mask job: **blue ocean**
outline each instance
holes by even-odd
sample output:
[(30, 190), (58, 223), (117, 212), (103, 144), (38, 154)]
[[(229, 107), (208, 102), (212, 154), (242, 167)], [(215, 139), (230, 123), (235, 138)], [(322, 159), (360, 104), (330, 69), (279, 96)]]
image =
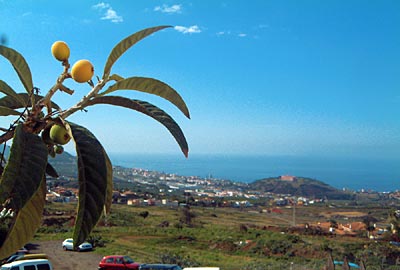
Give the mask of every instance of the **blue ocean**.
[(336, 188), (356, 190), (394, 191), (400, 189), (400, 159), (378, 158), (349, 158), (327, 157), (293, 156), (236, 155), (222, 155), (191, 154), (187, 160), (183, 155), (165, 154), (114, 154), (109, 155), (114, 166), (121, 166), (129, 168), (139, 168), (187, 176), (198, 176), (203, 178), (210, 177), (248, 183), (264, 178), (285, 175), (289, 175), (307, 177), (322, 181)]

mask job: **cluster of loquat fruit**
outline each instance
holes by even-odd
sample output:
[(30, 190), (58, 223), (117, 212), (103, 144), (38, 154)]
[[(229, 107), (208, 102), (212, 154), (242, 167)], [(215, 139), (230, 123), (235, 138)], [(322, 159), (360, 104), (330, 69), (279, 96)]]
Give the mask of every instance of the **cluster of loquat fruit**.
[[(72, 67), (70, 76), (77, 82), (80, 83), (88, 82), (93, 76), (94, 72), (94, 68), (90, 61), (83, 59), (77, 61)], [(57, 41), (53, 43), (51, 49), (52, 55), (58, 60), (62, 62), (68, 61), (70, 54), (70, 50), (68, 46), (65, 42), (61, 41)]]
[[(72, 136), (71, 131), (67, 123), (55, 123), (49, 127), (44, 129), (41, 135), (42, 139), (48, 146), (50, 156), (55, 157), (55, 154), (61, 154), (64, 150), (62, 146), (66, 144), (71, 140)], [(84, 83), (90, 81), (94, 74), (94, 68), (91, 62), (85, 59), (77, 61), (72, 67), (69, 76), (75, 81), (79, 83)], [(51, 47), (51, 52), (55, 59), (62, 62), (64, 66), (69, 66), (68, 61), (70, 54), (70, 50), (67, 44), (63, 41), (55, 41)]]

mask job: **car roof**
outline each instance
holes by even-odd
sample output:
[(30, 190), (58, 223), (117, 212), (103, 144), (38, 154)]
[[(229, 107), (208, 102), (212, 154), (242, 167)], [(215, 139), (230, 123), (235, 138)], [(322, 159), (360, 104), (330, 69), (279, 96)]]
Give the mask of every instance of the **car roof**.
[[(63, 241), (66, 242), (64, 241), (73, 242), (73, 238), (67, 238)], [(86, 241), (80, 244), (89, 244), (87, 243), (91, 244), (90, 243)]]
[(35, 259), (48, 259), (48, 258), (47, 254), (41, 253), (34, 253), (30, 254), (20, 255), (16, 258), (16, 261), (24, 260)]
[(46, 263), (51, 264), (49, 260), (45, 259), (33, 259), (29, 260), (26, 260), (16, 261), (2, 265), (2, 267), (9, 267), (21, 265), (36, 263)]
[(179, 267), (179, 265), (173, 264), (141, 264), (139, 269), (153, 268), (164, 269), (168, 269), (174, 267)]
[(135, 258), (134, 260), (131, 256), (127, 255), (107, 255), (102, 258), (102, 261), (109, 259), (119, 259), (123, 258), (125, 261), (128, 257), (132, 262), (132, 263), (137, 264), (139, 263), (135, 262)]

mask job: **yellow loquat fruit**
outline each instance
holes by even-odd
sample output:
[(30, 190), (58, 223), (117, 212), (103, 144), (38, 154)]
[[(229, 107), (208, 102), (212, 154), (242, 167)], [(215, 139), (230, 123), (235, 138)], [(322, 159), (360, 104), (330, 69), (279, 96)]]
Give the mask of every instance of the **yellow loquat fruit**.
[(83, 83), (88, 81), (93, 77), (94, 73), (94, 68), (90, 61), (86, 60), (83, 59), (76, 62), (72, 67), (71, 71), (71, 75), (74, 80), (79, 83)]
[(65, 61), (69, 58), (70, 54), (70, 50), (68, 46), (65, 42), (61, 41), (57, 41), (55, 42), (54, 42), (51, 48), (52, 55), (58, 60), (61, 61)]

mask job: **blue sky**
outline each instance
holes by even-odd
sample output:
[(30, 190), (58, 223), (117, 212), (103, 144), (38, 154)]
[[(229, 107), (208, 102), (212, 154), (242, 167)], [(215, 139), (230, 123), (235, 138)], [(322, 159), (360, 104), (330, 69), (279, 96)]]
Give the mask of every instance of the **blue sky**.
[[(31, 67), (35, 86), (40, 88), (43, 94), (51, 87), (62, 70), (60, 64), (51, 56), (50, 47), (55, 40), (63, 40), (69, 44), (71, 51), (70, 62), (88, 58), (95, 66), (95, 74), (101, 76), (106, 59), (115, 44), (132, 33), (151, 26), (171, 25), (176, 27), (158, 32), (134, 46), (116, 62), (112, 71), (124, 77), (137, 76), (153, 77), (168, 83), (182, 95), (190, 110), (191, 120), (186, 119), (176, 108), (160, 98), (149, 95), (125, 91), (118, 92), (128, 97), (146, 100), (162, 108), (178, 122), (187, 137), (191, 154), (204, 153), (285, 155), (316, 155), (390, 157), (398, 156), (400, 151), (400, 1), (392, 1), (288, 1), (201, 0), (191, 1), (44, 1), (0, 0), (0, 33), (7, 38), (7, 45), (22, 53)], [(150, 118), (128, 110), (104, 105), (74, 114), (68, 119), (90, 128), (108, 152), (180, 153), (179, 148), (166, 129)], [(70, 81), (65, 84), (77, 92), (72, 96), (59, 92), (53, 100), (65, 109), (74, 104), (89, 90), (89, 86)], [(0, 77), (19, 91), (23, 91), (14, 71), (7, 61), (0, 59)], [(9, 124), (3, 119), (0, 123), (3, 127)], [(71, 143), (66, 149), (73, 152)]]

